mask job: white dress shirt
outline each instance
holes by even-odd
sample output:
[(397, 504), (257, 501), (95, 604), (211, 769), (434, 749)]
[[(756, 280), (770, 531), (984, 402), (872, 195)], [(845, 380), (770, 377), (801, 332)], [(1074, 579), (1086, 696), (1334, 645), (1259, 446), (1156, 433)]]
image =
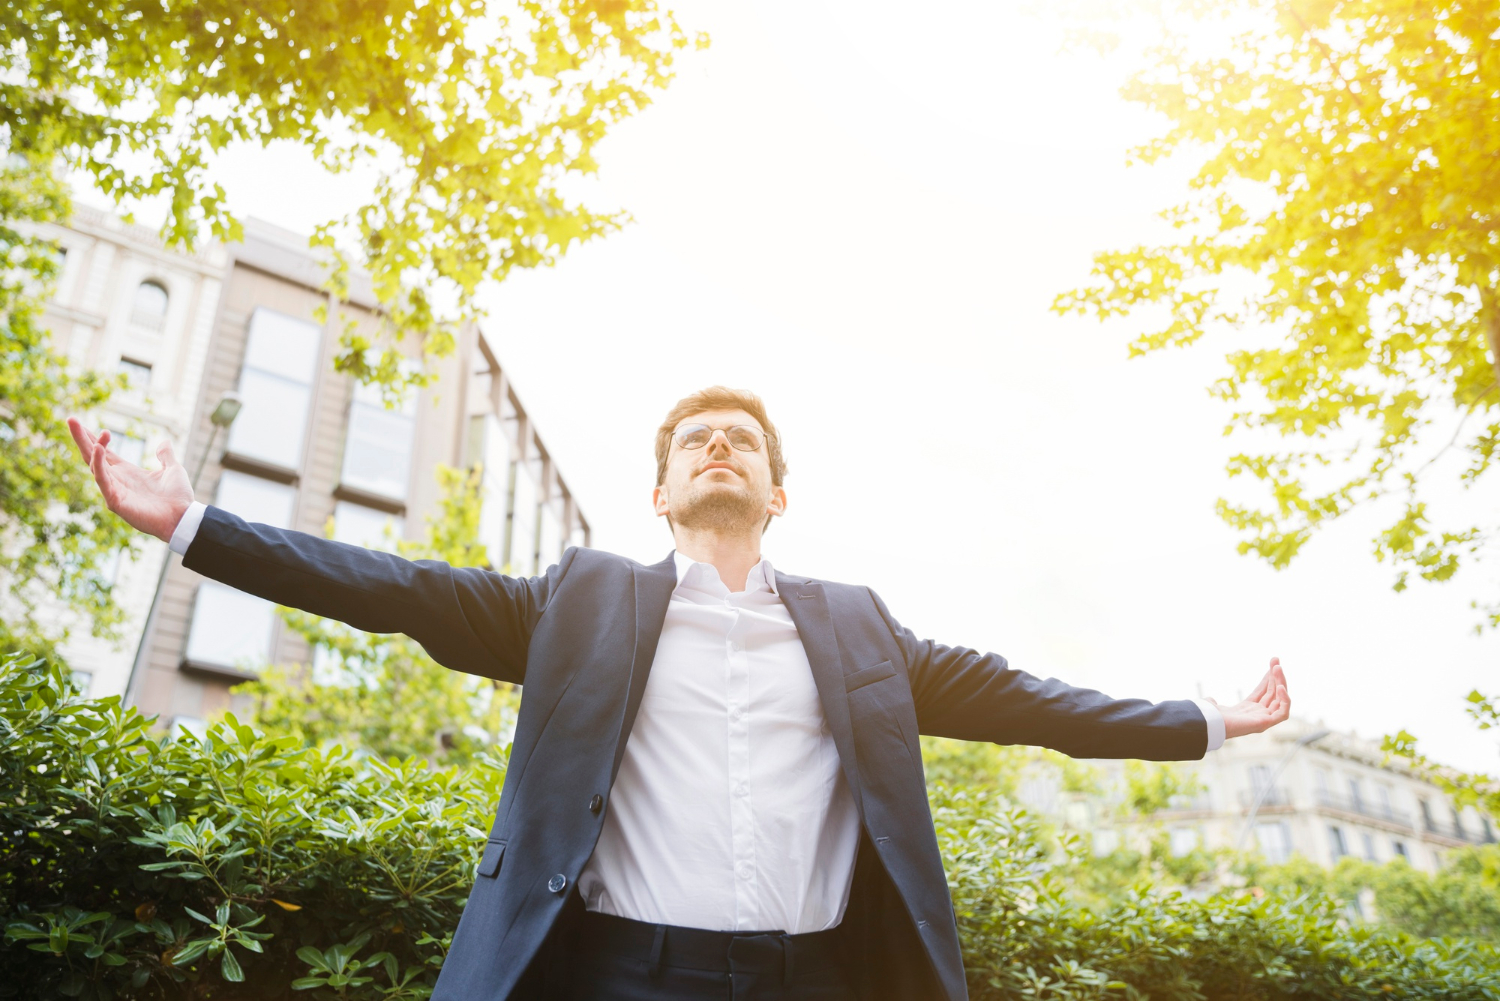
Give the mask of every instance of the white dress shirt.
[(829, 929), (841, 921), (849, 894), (861, 826), (800, 637), (776, 590), (773, 568), (764, 559), (749, 572), (744, 592), (730, 593), (714, 567), (679, 555), (675, 556), (678, 582), (670, 601), (652, 666), (611, 793), (600, 839), (578, 883), (588, 909), (643, 921), (726, 931), (783, 931), (794, 934)]
[[(725, 931), (782, 931), (794, 934), (830, 929), (840, 923), (849, 897), (860, 826), (800, 637), (778, 593), (771, 564), (764, 559), (749, 572), (744, 592), (730, 592), (714, 567), (676, 553), (677, 578), (647, 682), (610, 795), (600, 838), (578, 884), (588, 910), (649, 922)], [(194, 502), (172, 535), (171, 550), (184, 555), (202, 520), (205, 506)], [(1225, 719), (1214, 704), (1195, 698), (1206, 719), (1210, 752), (1225, 742)]]

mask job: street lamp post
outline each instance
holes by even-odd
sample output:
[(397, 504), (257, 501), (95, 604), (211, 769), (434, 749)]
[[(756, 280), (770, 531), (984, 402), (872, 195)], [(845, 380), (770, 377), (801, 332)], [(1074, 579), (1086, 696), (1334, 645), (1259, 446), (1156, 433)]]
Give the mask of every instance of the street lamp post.
[[(156, 623), (166, 575), (170, 567), (171, 555), (170, 549), (165, 555), (156, 583), (151, 603), (141, 634), (128, 678), (123, 701), (126, 706), (134, 703), (139, 682), (144, 673), (143, 666)], [(242, 404), (241, 396), (229, 390), (220, 399), (210, 416), (211, 434), (206, 446), (191, 476), (190, 485), (196, 492), (197, 483), (221, 429), (229, 427), (239, 414)]]
[(1259, 810), (1275, 785), (1277, 780), (1297, 751), (1331, 734), (1331, 729), (1321, 728), (1299, 737), (1283, 756), (1272, 773), (1257, 792), (1236, 845), (1236, 849), (1242, 849), (1249, 833), (1253, 828)]

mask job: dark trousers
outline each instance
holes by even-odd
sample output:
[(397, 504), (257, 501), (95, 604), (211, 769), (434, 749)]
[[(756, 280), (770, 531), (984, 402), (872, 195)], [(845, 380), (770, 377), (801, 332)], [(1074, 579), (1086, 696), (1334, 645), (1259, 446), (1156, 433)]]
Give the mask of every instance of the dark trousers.
[(854, 1001), (837, 930), (789, 936), (780, 932), (730, 933), (652, 924), (585, 912), (576, 904), (513, 996), (513, 1001), (704, 1001)]

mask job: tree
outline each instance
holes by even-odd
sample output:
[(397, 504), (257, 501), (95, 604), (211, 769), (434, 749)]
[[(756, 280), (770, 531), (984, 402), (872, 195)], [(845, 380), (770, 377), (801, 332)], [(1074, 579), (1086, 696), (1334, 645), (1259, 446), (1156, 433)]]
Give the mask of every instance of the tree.
[(50, 348), (47, 332), (40, 322), (43, 298), (57, 270), (55, 250), (26, 225), (56, 215), (65, 203), (63, 191), (48, 171), (35, 169), (26, 157), (13, 157), (0, 165), (0, 587), (0, 649), (22, 649), (56, 658), (55, 646), (69, 636), (75, 618), (82, 619), (95, 636), (114, 637), (120, 618), (102, 569), (116, 553), (133, 545), (135, 533), (107, 511), (87, 469), (77, 461), (59, 413), (92, 410), (104, 402), (113, 386), (94, 374), (72, 375)]
[[(304, 144), (332, 172), (372, 163), (381, 173), (371, 200), (344, 220), (330, 220), (317, 239), (335, 258), (330, 291), (344, 292), (350, 260), (338, 247), (341, 237), (355, 241), (393, 336), (416, 333), (430, 354), (452, 349), (450, 329), (436, 303), (450, 293), (459, 317), (474, 315), (473, 296), (483, 280), (501, 280), (514, 268), (552, 264), (573, 244), (616, 230), (626, 218), (622, 212), (595, 212), (567, 193), (570, 183), (596, 171), (595, 150), (612, 125), (642, 109), (670, 81), (675, 57), (691, 40), (657, 0), (520, 0), (492, 5), (480, 0), (402, 0), (341, 4), (269, 0), (251, 5), (224, 0), (39, 0), (9, 6), (0, 28), (0, 144), (32, 156), (36, 170), (54, 155), (117, 200), (158, 196), (168, 205), (162, 234), (172, 243), (191, 243), (202, 228), (228, 240), (240, 233), (221, 187), (207, 179), (215, 154), (235, 142)], [(387, 344), (370, 359), (369, 342), (346, 328), (336, 366), (397, 393), (426, 376), (402, 368), (400, 352)]]
[[(1212, 6), (1215, 16), (1240, 16), (1242, 29), (1225, 55), (1202, 58), (1182, 35), (1169, 38), (1124, 94), (1167, 117), (1169, 130), (1132, 153), (1137, 163), (1155, 163), (1182, 152), (1203, 157), (1188, 199), (1163, 214), (1183, 235), (1170, 242), (1098, 254), (1089, 285), (1058, 297), (1055, 309), (1103, 318), (1147, 313), (1148, 330), (1130, 345), (1134, 355), (1189, 344), (1215, 333), (1233, 340), (1227, 371), (1211, 392), (1236, 406), (1226, 431), (1266, 429), (1300, 447), (1233, 456), (1226, 472), (1263, 482), (1270, 501), (1264, 509), (1219, 501), (1219, 514), (1246, 537), (1239, 548), (1284, 568), (1318, 529), (1360, 505), (1391, 494), (1402, 500), (1400, 515), (1375, 538), (1375, 555), (1396, 565), (1398, 591), (1413, 573), (1426, 581), (1446, 580), (1494, 539), (1494, 523), (1433, 527), (1423, 489), (1439, 456), (1456, 455), (1460, 482), (1476, 487), (1491, 467), (1500, 437), (1500, 108), (1493, 99), (1500, 77), (1493, 39), (1500, 27), (1500, 7), (1468, 0), (1242, 0)], [(1490, 625), (1500, 625), (1499, 601), (1485, 609)]]
[[(501, 739), (514, 720), (520, 697), (515, 688), (445, 669), (432, 660), (418, 643), (403, 635), (372, 634), (296, 610), (282, 609), (283, 618), (311, 644), (329, 650), (335, 664), (329, 676), (313, 678), (305, 665), (271, 665), (257, 680), (235, 687), (235, 693), (253, 698), (253, 723), (275, 736), (287, 735), (313, 747), (337, 743), (384, 757), (424, 756), (449, 762), (466, 761)], [(396, 552), (409, 559), (437, 559), (461, 567), (488, 566), (484, 547), (478, 542), (482, 487), (482, 466), (469, 472), (439, 466), (438, 477), (444, 492), (437, 512), (428, 518), (428, 537), (422, 541), (395, 541)]]
[[(1284, 569), (1319, 529), (1370, 503), (1392, 497), (1399, 509), (1372, 541), (1376, 558), (1394, 565), (1397, 592), (1415, 578), (1439, 583), (1492, 551), (1500, 538), (1493, 504), (1473, 518), (1446, 520), (1428, 503), (1435, 476), (1479, 491), (1500, 455), (1500, 106), (1500, 7), (1487, 0), (1242, 0), (1212, 5), (1182, 0), (1165, 5), (1171, 18), (1221, 17), (1236, 32), (1224, 53), (1203, 54), (1184, 31), (1173, 31), (1125, 89), (1126, 97), (1166, 116), (1167, 132), (1132, 153), (1146, 165), (1180, 154), (1202, 157), (1187, 199), (1163, 214), (1181, 235), (1167, 242), (1098, 254), (1089, 284), (1057, 297), (1055, 310), (1106, 319), (1134, 313), (1148, 325), (1130, 348), (1137, 355), (1214, 338), (1230, 341), (1227, 370), (1210, 392), (1235, 407), (1226, 429), (1252, 438), (1252, 447), (1230, 458), (1226, 473), (1258, 482), (1266, 498), (1260, 505), (1219, 500), (1218, 513), (1243, 536), (1238, 547)], [(1456, 784), (1500, 807), (1500, 782), (1484, 776), (1458, 776)], [(1500, 627), (1500, 598), (1476, 599), (1481, 627)], [(1387, 742), (1394, 752), (1416, 754), (1408, 734)]]

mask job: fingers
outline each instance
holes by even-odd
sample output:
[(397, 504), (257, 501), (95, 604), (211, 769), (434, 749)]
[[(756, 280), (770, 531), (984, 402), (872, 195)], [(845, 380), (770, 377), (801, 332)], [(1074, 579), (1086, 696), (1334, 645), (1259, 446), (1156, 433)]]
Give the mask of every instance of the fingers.
[(156, 451), (157, 458), (163, 470), (165, 470), (178, 463), (170, 441), (163, 441)]
[(80, 419), (71, 415), (67, 420), (67, 425), (75, 443), (85, 461), (91, 461), (93, 450), (96, 440), (94, 436), (83, 424)]
[(101, 443), (96, 442), (92, 448), (90, 458), (90, 466), (97, 484), (110, 510), (116, 510), (117, 491), (106, 462), (107, 448)]

